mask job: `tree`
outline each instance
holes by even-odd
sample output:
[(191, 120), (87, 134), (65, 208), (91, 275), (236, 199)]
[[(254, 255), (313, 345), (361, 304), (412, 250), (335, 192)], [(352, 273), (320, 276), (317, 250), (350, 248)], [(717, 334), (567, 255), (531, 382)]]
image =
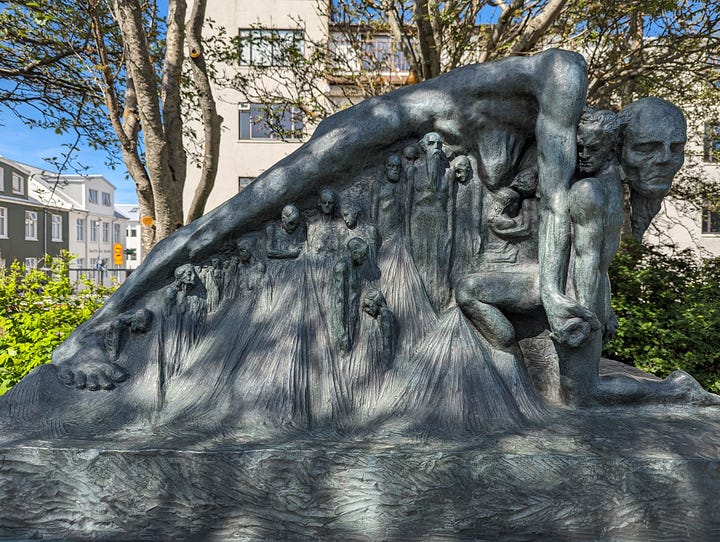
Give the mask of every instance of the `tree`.
[[(326, 116), (346, 104), (333, 98), (331, 86), (342, 87), (351, 101), (382, 93), (408, 81), (396, 79), (399, 52), (410, 67), (410, 81), (426, 80), (466, 63), (493, 61), (507, 56), (532, 54), (548, 47), (562, 47), (583, 53), (589, 63), (589, 102), (601, 107), (623, 106), (639, 95), (655, 94), (682, 103), (702, 97), (706, 101), (719, 98), (717, 84), (720, 79), (717, 62), (720, 54), (720, 9), (714, 1), (684, 2), (680, 0), (640, 0), (599, 2), (586, 0), (514, 0), (506, 3), (501, 0), (453, 0), (446, 2), (431, 0), (334, 0), (330, 2), (319, 1), (317, 7), (319, 19), (328, 21), (329, 41), (306, 41), (308, 53), (304, 55), (292, 44), (285, 48), (285, 61), (269, 66), (256, 64), (240, 70), (226, 81), (252, 99), (264, 103), (293, 102), (313, 118)], [(247, 47), (247, 40), (274, 38), (239, 36), (229, 39), (225, 36), (225, 49), (215, 48), (225, 62), (246, 65), (249, 59), (238, 58)], [(297, 19), (297, 27), (304, 28), (308, 22)], [(273, 48), (283, 44), (279, 37), (275, 37)]]
[(203, 51), (201, 32), (205, 17), (206, 0), (196, 0), (189, 15), (186, 0), (168, 0), (168, 18), (160, 17), (157, 1), (115, 0), (108, 2), (97, 0), (17, 0), (1, 3), (0, 22), (0, 73), (6, 82), (0, 90), (0, 102), (32, 125), (52, 127), (59, 133), (71, 133), (94, 148), (107, 148), (112, 158), (120, 156), (136, 185), (141, 215), (154, 218), (154, 227), (143, 229), (143, 241), (146, 250), (184, 223), (182, 195), (186, 179), (188, 157), (185, 147), (189, 133), (184, 127), (184, 119), (197, 118), (203, 127), (200, 182), (187, 217), (187, 222), (201, 216), (216, 175), (221, 120), (217, 114)]
[(17, 261), (8, 269), (0, 270), (0, 395), (6, 391), (37, 366), (50, 362), (52, 351), (80, 324), (87, 319), (99, 308), (115, 288), (108, 289), (82, 277), (75, 283), (70, 280), (69, 269), (71, 258), (66, 251), (56, 258), (46, 257), (45, 266), (49, 272), (27, 269)]

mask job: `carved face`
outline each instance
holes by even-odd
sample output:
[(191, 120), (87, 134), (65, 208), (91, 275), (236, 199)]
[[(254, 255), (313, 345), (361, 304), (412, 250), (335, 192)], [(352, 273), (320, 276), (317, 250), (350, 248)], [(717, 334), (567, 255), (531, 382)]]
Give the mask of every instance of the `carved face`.
[(380, 300), (376, 297), (366, 297), (363, 301), (362, 307), (363, 311), (374, 318), (379, 314), (381, 307)]
[(330, 216), (334, 213), (336, 202), (336, 200), (334, 192), (330, 190), (322, 190), (320, 194), (318, 202), (318, 207), (322, 213), (322, 214)]
[(348, 229), (353, 229), (357, 226), (359, 214), (359, 209), (355, 207), (350, 206), (342, 209), (342, 216), (345, 223)]
[(222, 267), (222, 263), (221, 259), (217, 257), (213, 257), (211, 260), (211, 264), (214, 269), (219, 269)]
[(402, 169), (402, 162), (400, 157), (396, 155), (391, 155), (387, 160), (385, 168), (386, 177), (389, 182), (394, 183), (398, 182), (400, 180)]
[(640, 112), (634, 120), (627, 126), (623, 145), (622, 166), (633, 190), (646, 197), (657, 198), (665, 196), (671, 188), (673, 178), (684, 162), (684, 148), (686, 140), (686, 132), (683, 117), (679, 114), (670, 114), (663, 108), (649, 108)]
[(439, 155), (442, 150), (442, 141), (440, 135), (434, 132), (432, 132), (425, 135), (422, 141), (423, 146), (427, 155), (430, 156)]
[(237, 243), (237, 250), (238, 256), (241, 262), (246, 263), (250, 261), (252, 257), (252, 244), (246, 240), (242, 240)]
[(454, 173), (456, 182), (462, 184), (466, 184), (473, 176), (472, 172), (472, 168), (469, 160), (465, 157), (460, 157), (454, 166)]
[(299, 227), (300, 223), (300, 212), (296, 207), (292, 206), (288, 206), (283, 209), (281, 216), (281, 220), (283, 229), (289, 233), (293, 232)]
[(599, 171), (606, 163), (610, 157), (613, 149), (612, 142), (597, 124), (591, 124), (589, 125), (579, 125), (577, 135), (577, 147), (578, 157), (577, 168), (579, 172), (585, 175), (592, 175)]
[(188, 264), (180, 267), (176, 269), (175, 274), (176, 279), (178, 283), (189, 286), (195, 285), (195, 272), (192, 265)]
[(368, 246), (366, 242), (359, 238), (354, 238), (349, 241), (347, 246), (351, 261), (355, 265), (360, 265), (364, 263), (367, 257), (368, 253)]

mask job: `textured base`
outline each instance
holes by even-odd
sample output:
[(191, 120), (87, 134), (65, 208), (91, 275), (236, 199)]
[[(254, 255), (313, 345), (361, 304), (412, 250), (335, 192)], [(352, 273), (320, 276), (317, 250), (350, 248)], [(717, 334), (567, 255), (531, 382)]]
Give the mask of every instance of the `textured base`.
[(715, 540), (720, 539), (720, 416), (717, 408), (707, 409), (657, 407), (640, 409), (561, 411), (547, 427), (510, 435), (500, 434), (459, 442), (377, 438), (365, 441), (325, 442), (314, 440), (266, 443), (262, 446), (224, 443), (197, 450), (150, 449), (119, 449), (99, 443), (60, 443), (0, 444), (0, 539), (200, 540), (297, 539), (392, 540)]

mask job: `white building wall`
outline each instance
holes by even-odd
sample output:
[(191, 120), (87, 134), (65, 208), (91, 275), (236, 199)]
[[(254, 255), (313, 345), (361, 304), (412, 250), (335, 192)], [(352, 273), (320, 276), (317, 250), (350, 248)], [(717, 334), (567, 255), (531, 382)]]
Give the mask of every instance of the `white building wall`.
[[(239, 126), (239, 104), (246, 102), (247, 98), (232, 90), (215, 90), (215, 97), (219, 114), (224, 118), (220, 149), (220, 158), (215, 186), (209, 197), (206, 208), (207, 212), (239, 192), (238, 178), (253, 179), (271, 166), (301, 146), (301, 141), (286, 142), (278, 140), (241, 140)], [(306, 33), (305, 53), (309, 52), (308, 41), (322, 41), (327, 34), (327, 21), (318, 15), (315, 0), (271, 0), (260, 2), (253, 2), (225, 0), (210, 0), (207, 7), (207, 16), (226, 28), (229, 35), (234, 35), (241, 29), (247, 29), (259, 26), (270, 29), (287, 30), (299, 28), (298, 21), (304, 21)], [(199, 180), (199, 169), (191, 165), (188, 169), (188, 178), (184, 191), (184, 205), (187, 212)]]

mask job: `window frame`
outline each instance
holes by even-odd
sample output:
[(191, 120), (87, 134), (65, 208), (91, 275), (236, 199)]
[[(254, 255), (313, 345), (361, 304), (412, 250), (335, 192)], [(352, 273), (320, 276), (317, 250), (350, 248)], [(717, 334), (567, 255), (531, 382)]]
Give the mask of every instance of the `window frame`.
[(715, 208), (708, 206), (703, 206), (701, 214), (701, 234), (704, 236), (720, 236), (720, 212)]
[(111, 193), (102, 191), (101, 193), (101, 197), (102, 205), (108, 207), (112, 207), (112, 197)]
[[(238, 140), (243, 141), (301, 141), (305, 135), (305, 122), (302, 111), (297, 107), (290, 104), (264, 104), (249, 102), (241, 102), (238, 106)], [(277, 133), (273, 125), (286, 122), (290, 122), (288, 128), (282, 127), (284, 133)], [(276, 118), (271, 124), (267, 120), (267, 107), (272, 109)]]
[(62, 232), (63, 228), (63, 224), (62, 215), (58, 214), (51, 214), (51, 242), (63, 242)]
[(97, 189), (89, 188), (88, 189), (88, 203), (98, 204), (98, 197), (99, 193)]
[(85, 241), (85, 234), (84, 236), (86, 225), (86, 219), (82, 218), (76, 218), (76, 240), (83, 242)]
[(706, 163), (720, 163), (720, 121), (714, 121), (705, 124), (705, 127), (703, 141), (703, 161)]
[(8, 207), (0, 207), (0, 238), (5, 239), (9, 239), (8, 211)]
[[(24, 184), (25, 186), (25, 181), (24, 177), (13, 171), (12, 176), (11, 184), (12, 188), (12, 193), (15, 194), (24, 195), (25, 191)], [(15, 184), (18, 180), (17, 185)]]
[(25, 210), (25, 241), (38, 241), (38, 211)]
[(238, 33), (238, 62), (240, 66), (271, 67), (281, 67), (290, 65), (291, 57), (285, 52), (290, 49), (282, 46), (283, 42), (287, 37), (291, 38), (285, 42), (296, 49), (299, 55), (305, 56), (305, 30), (296, 28), (239, 28)]

